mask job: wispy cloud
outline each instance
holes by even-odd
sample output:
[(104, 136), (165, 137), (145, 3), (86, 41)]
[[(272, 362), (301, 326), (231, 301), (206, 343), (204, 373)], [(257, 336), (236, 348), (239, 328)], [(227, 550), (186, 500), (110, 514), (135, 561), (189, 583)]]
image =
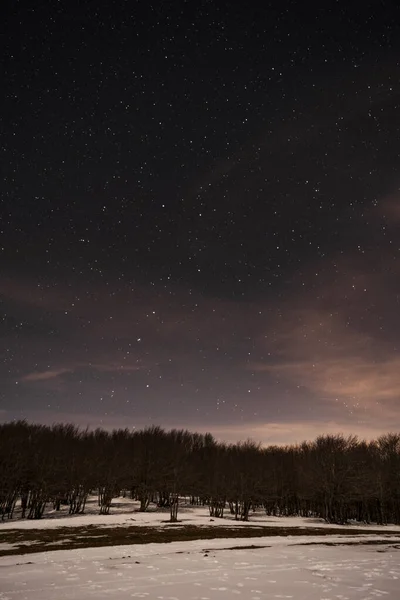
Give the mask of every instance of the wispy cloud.
[(380, 363), (376, 363), (362, 357), (347, 357), (340, 359), (324, 359), (315, 361), (305, 360), (298, 362), (284, 362), (271, 366), (259, 364), (251, 365), (254, 371), (263, 371), (271, 373), (285, 380), (289, 379), (299, 387), (307, 388), (311, 392), (318, 397), (332, 401), (342, 401), (347, 400), (349, 407), (366, 409), (374, 414), (385, 412), (386, 416), (392, 415), (397, 417), (400, 398), (400, 358)]
[(21, 381), (28, 382), (45, 382), (57, 379), (69, 374), (76, 372), (89, 371), (109, 373), (135, 372), (147, 368), (143, 365), (135, 364), (101, 363), (79, 363), (72, 366), (55, 368), (44, 371), (35, 371), (22, 376)]
[(59, 368), (57, 369), (51, 369), (46, 371), (36, 372), (32, 372), (25, 375), (21, 378), (22, 381), (31, 382), (42, 382), (56, 379), (64, 375), (73, 371), (73, 369), (69, 368)]
[(273, 331), (263, 332), (265, 351), (263, 359), (249, 363), (248, 370), (288, 383), (295, 392), (296, 388), (304, 390), (319, 403), (319, 412), (323, 412), (323, 405), (336, 406), (338, 411), (342, 408), (349, 415), (354, 414), (363, 419), (400, 423), (397, 416), (400, 399), (400, 352), (397, 348), (396, 337), (399, 332), (396, 322), (399, 307), (392, 273), (387, 269), (380, 271), (373, 262), (348, 258), (337, 261), (334, 275), (315, 286), (313, 291), (294, 298), (280, 309)]

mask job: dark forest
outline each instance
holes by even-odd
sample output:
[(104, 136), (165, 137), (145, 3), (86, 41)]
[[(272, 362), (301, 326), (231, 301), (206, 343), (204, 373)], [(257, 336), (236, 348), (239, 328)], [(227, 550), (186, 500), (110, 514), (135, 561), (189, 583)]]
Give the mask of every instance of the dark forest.
[(400, 434), (390, 433), (368, 442), (354, 436), (322, 435), (313, 441), (296, 445), (264, 447), (250, 440), (230, 445), (218, 442), (211, 435), (179, 430), (166, 431), (156, 426), (139, 431), (121, 430), (81, 430), (72, 424), (37, 425), (21, 421), (0, 425), (0, 512), (3, 520), (18, 516), (39, 520), (50, 502), (55, 510), (66, 504), (71, 515), (84, 513), (88, 494), (98, 493), (99, 514), (109, 514), (113, 498), (128, 494), (139, 503), (139, 511), (146, 511), (151, 503), (170, 508), (170, 521), (178, 521), (179, 498), (185, 497), (194, 505), (208, 506), (211, 517), (222, 518), (227, 510), (238, 520), (248, 521), (255, 507), (264, 507), (267, 515), (301, 516), (323, 518), (327, 523), (345, 524), (353, 520), (365, 523), (400, 524)]

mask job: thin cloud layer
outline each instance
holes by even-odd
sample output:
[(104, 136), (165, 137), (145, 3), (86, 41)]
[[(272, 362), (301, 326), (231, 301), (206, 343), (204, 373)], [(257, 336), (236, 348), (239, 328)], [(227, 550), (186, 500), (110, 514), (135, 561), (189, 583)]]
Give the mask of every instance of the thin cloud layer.
[[(17, 315), (29, 312), (30, 329), (21, 330), (22, 352), (12, 348), (15, 338), (5, 336), (6, 345), (18, 358), (18, 370), (10, 371), (9, 388), (16, 399), (3, 413), (3, 419), (39, 415), (43, 421), (54, 422), (68, 398), (71, 420), (85, 425), (111, 427), (132, 423), (137, 427), (159, 424), (211, 431), (219, 438), (230, 440), (249, 436), (266, 443), (282, 443), (310, 438), (324, 431), (354, 432), (366, 437), (400, 426), (398, 414), (400, 382), (400, 361), (397, 344), (400, 328), (398, 316), (400, 294), (397, 262), (387, 253), (373, 254), (355, 239), (353, 252), (331, 258), (329, 270), (314, 263), (293, 274), (288, 284), (293, 292), (283, 298), (271, 296), (245, 302), (201, 295), (183, 286), (149, 289), (144, 286), (115, 284), (84, 287), (40, 286), (26, 279), (4, 280), (2, 286), (3, 297)], [(36, 403), (36, 410), (27, 410), (28, 398)]]
[(351, 415), (355, 415), (361, 421), (366, 419), (390, 422), (399, 425), (398, 408), (400, 400), (400, 359), (396, 339), (400, 331), (400, 323), (394, 318), (399, 308), (396, 278), (397, 269), (379, 271), (373, 261), (360, 264), (359, 257), (343, 259), (336, 261), (336, 271), (331, 281), (325, 277), (313, 291), (296, 297), (281, 310), (273, 336), (265, 336), (265, 346), (268, 351), (268, 360), (249, 363), (249, 369), (290, 383), (295, 387), (303, 389), (321, 402), (321, 407), (326, 403), (343, 407)]
[[(22, 312), (28, 304), (31, 323), (42, 322), (45, 313), (47, 329), (55, 333), (49, 338), (41, 329), (24, 339), (25, 352), (18, 355), (19, 371), (9, 383), (10, 394), (22, 399), (16, 405), (26, 403), (25, 397), (36, 403), (38, 412), (60, 410), (67, 398), (73, 420), (79, 419), (80, 411), (98, 413), (103, 424), (113, 415), (118, 422), (118, 413), (123, 423), (138, 419), (146, 424), (164, 422), (173, 414), (184, 424), (189, 420), (200, 423), (209, 420), (212, 414), (215, 421), (236, 418), (245, 412), (246, 394), (251, 382), (243, 367), (252, 345), (251, 340), (262, 318), (256, 306), (228, 301), (217, 298), (203, 298), (189, 290), (178, 288), (150, 292), (137, 286), (134, 294), (131, 287), (115, 286), (113, 294), (101, 285), (93, 289), (97, 302), (80, 291), (75, 298), (58, 290), (56, 299), (52, 289), (43, 288), (39, 296), (29, 293), (30, 285), (36, 290), (36, 285), (26, 282), (10, 286), (9, 295), (15, 307)], [(240, 373), (245, 374), (236, 389), (231, 389), (232, 381)], [(15, 419), (27, 411), (14, 409), (7, 413)], [(250, 319), (243, 319), (243, 308), (250, 314)], [(67, 303), (72, 308), (65, 315)], [(8, 287), (3, 286), (5, 297)]]

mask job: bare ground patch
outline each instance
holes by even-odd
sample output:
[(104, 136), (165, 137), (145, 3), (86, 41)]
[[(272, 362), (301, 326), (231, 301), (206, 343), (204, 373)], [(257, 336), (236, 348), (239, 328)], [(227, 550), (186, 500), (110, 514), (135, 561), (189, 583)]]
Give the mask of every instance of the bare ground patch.
[[(27, 554), (48, 551), (122, 545), (156, 543), (166, 543), (178, 541), (190, 541), (199, 539), (234, 538), (253, 538), (279, 536), (287, 537), (312, 536), (323, 536), (333, 535), (337, 536), (339, 545), (341, 536), (361, 536), (378, 535), (387, 537), (398, 536), (398, 532), (374, 530), (325, 528), (289, 528), (276, 526), (260, 527), (245, 526), (231, 527), (217, 527), (190, 525), (183, 525), (170, 527), (138, 526), (123, 527), (119, 526), (106, 528), (96, 525), (78, 527), (59, 527), (52, 529), (10, 529), (6, 531), (0, 532), (0, 556)], [(361, 540), (352, 543), (376, 543), (378, 542)], [(337, 543), (326, 542), (330, 545)]]

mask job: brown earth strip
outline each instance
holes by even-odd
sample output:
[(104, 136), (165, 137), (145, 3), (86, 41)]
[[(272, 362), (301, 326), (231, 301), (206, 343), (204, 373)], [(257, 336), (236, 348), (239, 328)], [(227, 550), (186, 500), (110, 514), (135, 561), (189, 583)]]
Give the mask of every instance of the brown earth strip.
[(333, 535), (338, 536), (338, 544), (341, 536), (363, 536), (378, 535), (387, 537), (392, 536), (400, 537), (399, 531), (365, 530), (360, 529), (316, 528), (256, 527), (224, 527), (187, 525), (175, 527), (163, 527), (159, 528), (142, 526), (120, 527), (107, 528), (95, 525), (80, 527), (59, 527), (52, 529), (13, 529), (0, 532), (0, 543), (14, 544), (12, 547), (0, 550), (0, 556), (27, 554), (48, 551), (122, 545), (154, 543), (166, 543), (178, 541), (190, 541), (199, 539), (236, 538), (253, 538), (279, 536), (287, 537), (312, 536), (324, 536)]

